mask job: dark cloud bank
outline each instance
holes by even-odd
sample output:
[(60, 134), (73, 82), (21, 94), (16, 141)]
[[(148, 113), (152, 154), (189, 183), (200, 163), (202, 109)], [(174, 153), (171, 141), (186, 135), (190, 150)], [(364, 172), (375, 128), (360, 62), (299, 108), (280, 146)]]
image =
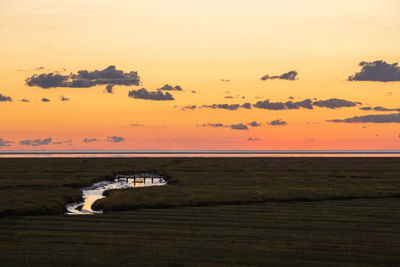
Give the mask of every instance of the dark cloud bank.
[(357, 116), (350, 118), (343, 119), (339, 119), (327, 120), (330, 122), (335, 122), (340, 123), (338, 122), (347, 123), (400, 123), (400, 113), (395, 113), (393, 114), (383, 114), (375, 115)]
[(360, 72), (356, 73), (353, 75), (348, 77), (348, 81), (376, 81), (383, 82), (400, 81), (400, 68), (397, 62), (392, 64), (388, 64), (388, 63), (382, 60), (378, 60), (373, 62), (360, 62), (359, 64), (362, 68)]
[(41, 101), (44, 102), (50, 102), (50, 99), (46, 98), (42, 98)]
[(259, 138), (253, 138), (251, 137), (246, 140), (248, 141), (261, 141), (261, 139)]
[(117, 70), (115, 66), (111, 65), (103, 70), (97, 70), (91, 71), (85, 70), (81, 70), (74, 74), (64, 75), (53, 73), (36, 74), (26, 79), (26, 84), (29, 86), (37, 86), (45, 89), (59, 87), (64, 87), (85, 88), (94, 86), (99, 85), (139, 85), (140, 79), (136, 71), (127, 72), (127, 73), (121, 70)]
[(30, 139), (18, 141), (20, 145), (35, 146), (47, 145), (51, 143), (52, 142), (52, 138), (47, 138), (43, 139)]
[(254, 104), (249, 103), (239, 104), (215, 104), (198, 106), (194, 105), (190, 105), (182, 107), (182, 110), (193, 110), (197, 108), (221, 109), (230, 110), (238, 110), (239, 108), (250, 109), (253, 107), (262, 109), (273, 110), (280, 110), (303, 109), (312, 109), (315, 107), (328, 108), (333, 109), (347, 107), (353, 107), (362, 103), (342, 99), (332, 98), (331, 99), (323, 100), (312, 101), (311, 99), (307, 99), (300, 101), (295, 102), (291, 101), (283, 102), (272, 102), (268, 99), (263, 101), (259, 101)]
[(262, 77), (261, 76), (261, 80), (265, 81), (266, 80), (276, 79), (287, 80), (296, 80), (296, 78), (298, 74), (296, 71), (290, 71), (281, 75), (274, 76), (266, 75)]

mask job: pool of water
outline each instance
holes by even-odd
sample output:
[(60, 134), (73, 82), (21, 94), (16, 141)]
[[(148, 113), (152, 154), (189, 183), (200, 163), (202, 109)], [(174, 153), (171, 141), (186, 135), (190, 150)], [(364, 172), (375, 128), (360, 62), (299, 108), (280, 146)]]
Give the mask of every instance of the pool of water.
[(103, 195), (104, 191), (113, 189), (134, 188), (139, 187), (158, 186), (162, 186), (167, 184), (163, 177), (150, 178), (138, 177), (135, 178), (118, 178), (113, 181), (102, 181), (95, 183), (89, 187), (82, 188), (82, 193), (83, 201), (81, 202), (70, 203), (66, 205), (66, 215), (87, 215), (101, 213), (104, 211), (100, 210), (93, 210), (92, 206), (95, 201), (106, 197)]

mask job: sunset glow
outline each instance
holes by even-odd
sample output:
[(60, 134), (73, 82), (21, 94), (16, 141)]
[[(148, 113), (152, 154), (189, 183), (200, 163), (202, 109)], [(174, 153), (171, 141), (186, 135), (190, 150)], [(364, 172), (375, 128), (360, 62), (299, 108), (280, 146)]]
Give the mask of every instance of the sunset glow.
[[(71, 0), (57, 1), (49, 0), (25, 1), (3, 0), (0, 4), (0, 32), (2, 39), (0, 70), (0, 107), (1, 113), (0, 150), (64, 150), (129, 149), (133, 150), (190, 149), (400, 149), (400, 67), (394, 63), (399, 62), (400, 22), (398, 18), (400, 2), (395, 0), (346, 0), (333, 1), (259, 0), (149, 1), (99, 0), (85, 1)], [(309, 99), (309, 107), (298, 103)], [(65, 81), (51, 80), (56, 75)], [(272, 107), (269, 103), (280, 103)]]

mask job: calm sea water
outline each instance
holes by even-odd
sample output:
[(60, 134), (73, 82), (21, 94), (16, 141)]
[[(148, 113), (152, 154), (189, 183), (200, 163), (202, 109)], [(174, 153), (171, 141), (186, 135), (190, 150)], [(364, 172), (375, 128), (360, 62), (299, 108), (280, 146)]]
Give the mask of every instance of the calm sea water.
[(0, 153), (0, 158), (138, 158), (136, 157), (145, 158), (157, 158), (180, 157), (194, 158), (199, 157), (400, 157), (400, 154), (217, 154), (219, 155), (213, 154), (28, 154), (6, 155), (1, 155)]

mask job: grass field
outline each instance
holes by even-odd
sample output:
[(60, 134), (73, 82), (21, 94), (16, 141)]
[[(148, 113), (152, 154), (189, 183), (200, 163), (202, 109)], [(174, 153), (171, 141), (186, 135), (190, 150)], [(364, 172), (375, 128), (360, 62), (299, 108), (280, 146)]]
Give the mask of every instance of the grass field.
[[(0, 265), (111, 265), (115, 264), (188, 266), (195, 265), (333, 265), (363, 265), (397, 266), (400, 258), (400, 158), (146, 158), (94, 159), (0, 159)], [(137, 172), (155, 171), (170, 175), (168, 186), (110, 191), (105, 199), (96, 202), (96, 206), (105, 209), (106, 214), (87, 216), (62, 216), (65, 203), (80, 198), (80, 187), (108, 178), (119, 172)]]
[(112, 213), (92, 216), (44, 216), (4, 218), (0, 220), (0, 261), (2, 266), (11, 263), (21, 265), (47, 264), (56, 265), (97, 265), (112, 266), (117, 264), (138, 265), (168, 265), (172, 266), (213, 265), (297, 265), (333, 266), (342, 265), (377, 266), (397, 266), (400, 259), (400, 203), (398, 199), (367, 200), (279, 203), (159, 209), (148, 209), (131, 212)]

